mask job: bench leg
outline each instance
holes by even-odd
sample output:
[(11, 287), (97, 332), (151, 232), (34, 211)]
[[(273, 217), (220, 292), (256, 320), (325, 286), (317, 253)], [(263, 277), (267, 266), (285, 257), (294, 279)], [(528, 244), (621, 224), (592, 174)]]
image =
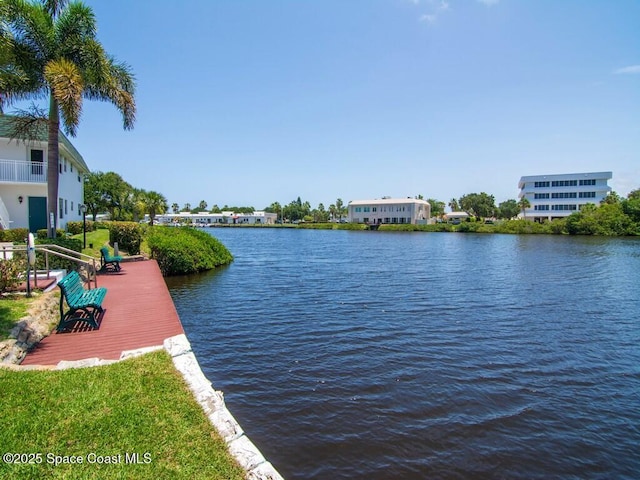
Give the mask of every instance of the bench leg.
[[(70, 324), (72, 325), (79, 321), (86, 323), (93, 328), (98, 329), (99, 327), (95, 315), (95, 311), (91, 311), (87, 308), (78, 309), (70, 310), (64, 315), (59, 324), (57, 328), (56, 327), (57, 332), (61, 332), (65, 330)], [(78, 315), (77, 314), (79, 311), (83, 312), (86, 316)], [(101, 314), (104, 310), (100, 307), (99, 311)]]

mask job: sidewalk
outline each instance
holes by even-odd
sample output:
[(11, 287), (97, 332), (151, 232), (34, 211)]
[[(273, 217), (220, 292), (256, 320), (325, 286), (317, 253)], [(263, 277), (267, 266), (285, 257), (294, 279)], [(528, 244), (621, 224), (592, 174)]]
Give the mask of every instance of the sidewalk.
[(122, 351), (152, 346), (162, 345), (164, 339), (185, 333), (157, 263), (153, 260), (123, 263), (121, 272), (98, 275), (98, 286), (107, 288), (108, 292), (103, 303), (104, 313), (101, 317), (100, 329), (92, 330), (82, 325), (71, 332), (59, 333), (54, 331), (40, 342), (32, 352), (28, 353), (21, 365), (54, 365), (63, 360), (72, 361), (95, 357), (106, 360), (118, 360)]

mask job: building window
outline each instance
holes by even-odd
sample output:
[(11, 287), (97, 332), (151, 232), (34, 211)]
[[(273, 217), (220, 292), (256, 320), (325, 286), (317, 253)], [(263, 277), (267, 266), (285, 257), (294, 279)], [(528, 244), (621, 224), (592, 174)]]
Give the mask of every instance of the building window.
[(534, 195), (534, 199), (549, 199), (549, 193), (537, 193)]
[(534, 188), (543, 188), (551, 186), (549, 181), (540, 181), (534, 183)]
[(77, 177), (78, 182), (80, 183), (81, 182), (81, 178), (79, 174)]
[(61, 162), (59, 160), (59, 173), (62, 174), (63, 172), (63, 167)]
[(32, 175), (43, 175), (44, 155), (44, 151), (39, 149), (32, 149), (30, 152), (31, 167), (31, 171)]
[(579, 198), (595, 198), (596, 196), (596, 192), (579, 192)]
[(64, 203), (64, 208), (65, 216), (68, 212), (68, 202), (65, 198)]
[(595, 186), (596, 184), (596, 180), (594, 179), (588, 179), (584, 180), (580, 180), (579, 183), (580, 186)]
[(74, 203), (75, 202), (71, 201), (70, 206), (70, 210), (73, 211), (74, 209)]
[(372, 212), (377, 212), (377, 207), (372, 207)]
[(552, 187), (562, 187), (573, 186), (577, 186), (577, 180), (564, 180), (560, 181), (552, 181), (551, 184)]
[(559, 192), (557, 193), (553, 193), (551, 196), (551, 198), (576, 198), (577, 196), (575, 192)]
[(549, 209), (549, 205), (535, 205), (534, 210), (539, 211), (548, 211)]
[(577, 206), (574, 204), (560, 204), (556, 205), (552, 205), (552, 210), (557, 211), (573, 211), (577, 210)]
[(62, 219), (63, 217), (63, 212), (64, 202), (62, 198), (59, 198), (59, 219)]

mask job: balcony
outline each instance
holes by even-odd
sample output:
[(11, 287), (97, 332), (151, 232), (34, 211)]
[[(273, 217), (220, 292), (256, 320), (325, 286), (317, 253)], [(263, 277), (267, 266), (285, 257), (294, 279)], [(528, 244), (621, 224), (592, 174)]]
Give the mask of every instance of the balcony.
[(26, 161), (8, 160), (0, 159), (0, 182), (5, 183), (47, 183), (47, 166), (45, 162), (36, 162)]

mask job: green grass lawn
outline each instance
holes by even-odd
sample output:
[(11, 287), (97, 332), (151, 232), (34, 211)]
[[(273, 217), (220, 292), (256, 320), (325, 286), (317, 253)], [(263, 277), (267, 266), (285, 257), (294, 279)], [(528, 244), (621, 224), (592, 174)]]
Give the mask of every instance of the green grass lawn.
[[(100, 258), (100, 248), (109, 242), (109, 230), (105, 229), (98, 229), (92, 232), (86, 232), (86, 236), (87, 248), (82, 250), (82, 253), (98, 258)], [(71, 237), (83, 241), (84, 239), (83, 233), (82, 233), (71, 236)], [(94, 245), (90, 248), (90, 244)]]
[(0, 296), (0, 341), (7, 339), (10, 331), (18, 320), (26, 315), (28, 308), (35, 298), (27, 298), (22, 295), (15, 295), (4, 295)]
[[(23, 459), (32, 460), (34, 464), (10, 464), (0, 459), (0, 478), (109, 479), (243, 479), (244, 472), (229, 455), (226, 445), (218, 436), (174, 367), (168, 353), (161, 351), (108, 366), (58, 371), (13, 371), (0, 369), (0, 383), (2, 390), (0, 397), (0, 454), (13, 453), (32, 454)], [(73, 459), (82, 459), (83, 464), (55, 463)], [(139, 454), (137, 464), (133, 454)]]

